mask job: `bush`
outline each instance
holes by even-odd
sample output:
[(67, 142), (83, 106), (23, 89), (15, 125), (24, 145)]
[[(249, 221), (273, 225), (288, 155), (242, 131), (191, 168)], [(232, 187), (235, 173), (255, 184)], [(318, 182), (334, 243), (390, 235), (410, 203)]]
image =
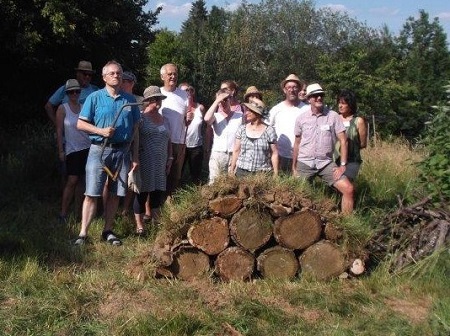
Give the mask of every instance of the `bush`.
[(427, 127), (424, 137), (422, 141), (426, 148), (428, 153), (424, 160), (419, 163), (419, 167), (421, 171), (420, 179), (434, 201), (443, 204), (447, 204), (450, 200), (450, 143), (448, 139), (450, 124), (450, 84), (445, 87), (448, 94), (449, 101), (444, 106), (435, 107), (438, 111)]

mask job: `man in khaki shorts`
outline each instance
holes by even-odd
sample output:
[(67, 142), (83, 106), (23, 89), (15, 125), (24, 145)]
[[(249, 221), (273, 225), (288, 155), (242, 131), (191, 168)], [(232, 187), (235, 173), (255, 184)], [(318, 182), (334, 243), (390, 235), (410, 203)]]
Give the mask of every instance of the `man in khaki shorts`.
[[(317, 175), (321, 177), (327, 184), (336, 188), (342, 195), (341, 209), (343, 213), (349, 214), (353, 211), (354, 203), (354, 189), (352, 184), (344, 174), (348, 155), (347, 138), (344, 126), (340, 118), (338, 113), (329, 109), (324, 105), (323, 100), (325, 92), (319, 84), (315, 83), (307, 86), (307, 98), (310, 104), (301, 108), (302, 112), (296, 119), (295, 128), (295, 140), (293, 150), (293, 160), (292, 169), (293, 175), (302, 177), (310, 181)], [(341, 143), (340, 150), (341, 163), (339, 167), (333, 162), (333, 151), (338, 140)]]

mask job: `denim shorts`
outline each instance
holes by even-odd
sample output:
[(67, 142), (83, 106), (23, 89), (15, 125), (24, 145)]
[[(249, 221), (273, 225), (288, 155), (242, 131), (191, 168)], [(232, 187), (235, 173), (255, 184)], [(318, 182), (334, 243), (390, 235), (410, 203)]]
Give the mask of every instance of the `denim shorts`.
[(102, 165), (102, 158), (105, 165), (111, 170), (113, 174), (119, 169), (119, 173), (115, 182), (110, 179), (109, 185), (109, 191), (115, 195), (124, 197), (126, 195), (127, 187), (127, 177), (130, 167), (130, 158), (128, 145), (120, 148), (105, 147), (102, 157), (101, 154), (101, 146), (92, 144), (90, 148), (86, 166), (86, 190), (85, 195), (93, 197), (101, 197), (105, 183), (108, 176)]

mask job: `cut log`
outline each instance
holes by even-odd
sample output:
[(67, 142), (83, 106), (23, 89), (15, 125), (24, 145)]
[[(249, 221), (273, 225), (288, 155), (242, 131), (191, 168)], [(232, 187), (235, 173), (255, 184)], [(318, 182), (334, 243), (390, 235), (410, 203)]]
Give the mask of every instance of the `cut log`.
[(322, 223), (319, 214), (311, 210), (303, 210), (305, 211), (296, 212), (290, 215), (276, 219), (274, 227), (274, 237), (279, 244), (289, 249), (304, 249), (310, 246), (319, 240), (322, 232)]
[(290, 279), (294, 278), (297, 273), (299, 266), (298, 261), (293, 251), (280, 246), (276, 246), (266, 250), (258, 256), (257, 261), (257, 269), (261, 274), (264, 278), (273, 279)]
[(190, 244), (209, 255), (214, 255), (218, 254), (228, 247), (230, 234), (227, 220), (219, 217), (214, 217), (210, 219), (205, 219), (191, 226), (187, 234)]
[(324, 230), (325, 237), (326, 239), (334, 242), (338, 242), (343, 236), (343, 231), (335, 225), (331, 223), (327, 223)]
[(254, 269), (255, 259), (253, 255), (247, 251), (239, 247), (235, 246), (233, 247), (229, 247), (219, 254), (217, 257), (215, 265), (215, 272), (221, 279), (225, 281), (236, 280), (241, 281), (245, 280), (250, 279), (253, 273)]
[(236, 196), (232, 195), (230, 196), (220, 197), (213, 200), (209, 202), (209, 206), (213, 213), (222, 217), (229, 217), (235, 213), (241, 208), (242, 204), (242, 200)]
[(335, 244), (325, 240), (322, 240), (306, 249), (299, 257), (300, 266), (303, 274), (308, 275), (320, 280), (325, 280), (341, 274), (345, 269), (345, 259), (342, 253)]
[(259, 211), (253, 208), (243, 208), (236, 213), (232, 218), (230, 222), (230, 231), (233, 241), (238, 245), (252, 252), (261, 247), (269, 241), (271, 237), (273, 229), (273, 222), (271, 216), (267, 213)]
[(180, 246), (174, 254), (172, 266), (172, 271), (173, 275), (180, 279), (187, 280), (209, 276), (210, 268), (210, 261), (209, 256), (196, 248), (189, 246)]

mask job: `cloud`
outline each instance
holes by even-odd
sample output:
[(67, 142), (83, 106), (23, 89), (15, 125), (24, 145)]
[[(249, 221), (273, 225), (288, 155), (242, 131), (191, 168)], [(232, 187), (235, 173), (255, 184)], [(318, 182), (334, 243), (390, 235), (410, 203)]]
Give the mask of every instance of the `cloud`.
[(399, 9), (384, 7), (381, 7), (377, 8), (371, 8), (369, 11), (374, 14), (385, 16), (393, 16), (397, 15), (400, 11)]
[(162, 17), (166, 18), (177, 19), (183, 19), (187, 17), (191, 8), (192, 4), (189, 2), (183, 3), (179, 5), (174, 4), (165, 2), (161, 2), (156, 5), (156, 7), (162, 7), (162, 10), (159, 17), (162, 18)]
[(329, 3), (331, 4), (326, 4), (320, 7), (329, 9), (333, 12), (345, 12), (349, 14), (353, 14), (354, 12), (355, 11), (351, 10), (344, 5), (340, 4), (335, 4)]
[(442, 12), (435, 15), (442, 21), (450, 21), (450, 12)]

